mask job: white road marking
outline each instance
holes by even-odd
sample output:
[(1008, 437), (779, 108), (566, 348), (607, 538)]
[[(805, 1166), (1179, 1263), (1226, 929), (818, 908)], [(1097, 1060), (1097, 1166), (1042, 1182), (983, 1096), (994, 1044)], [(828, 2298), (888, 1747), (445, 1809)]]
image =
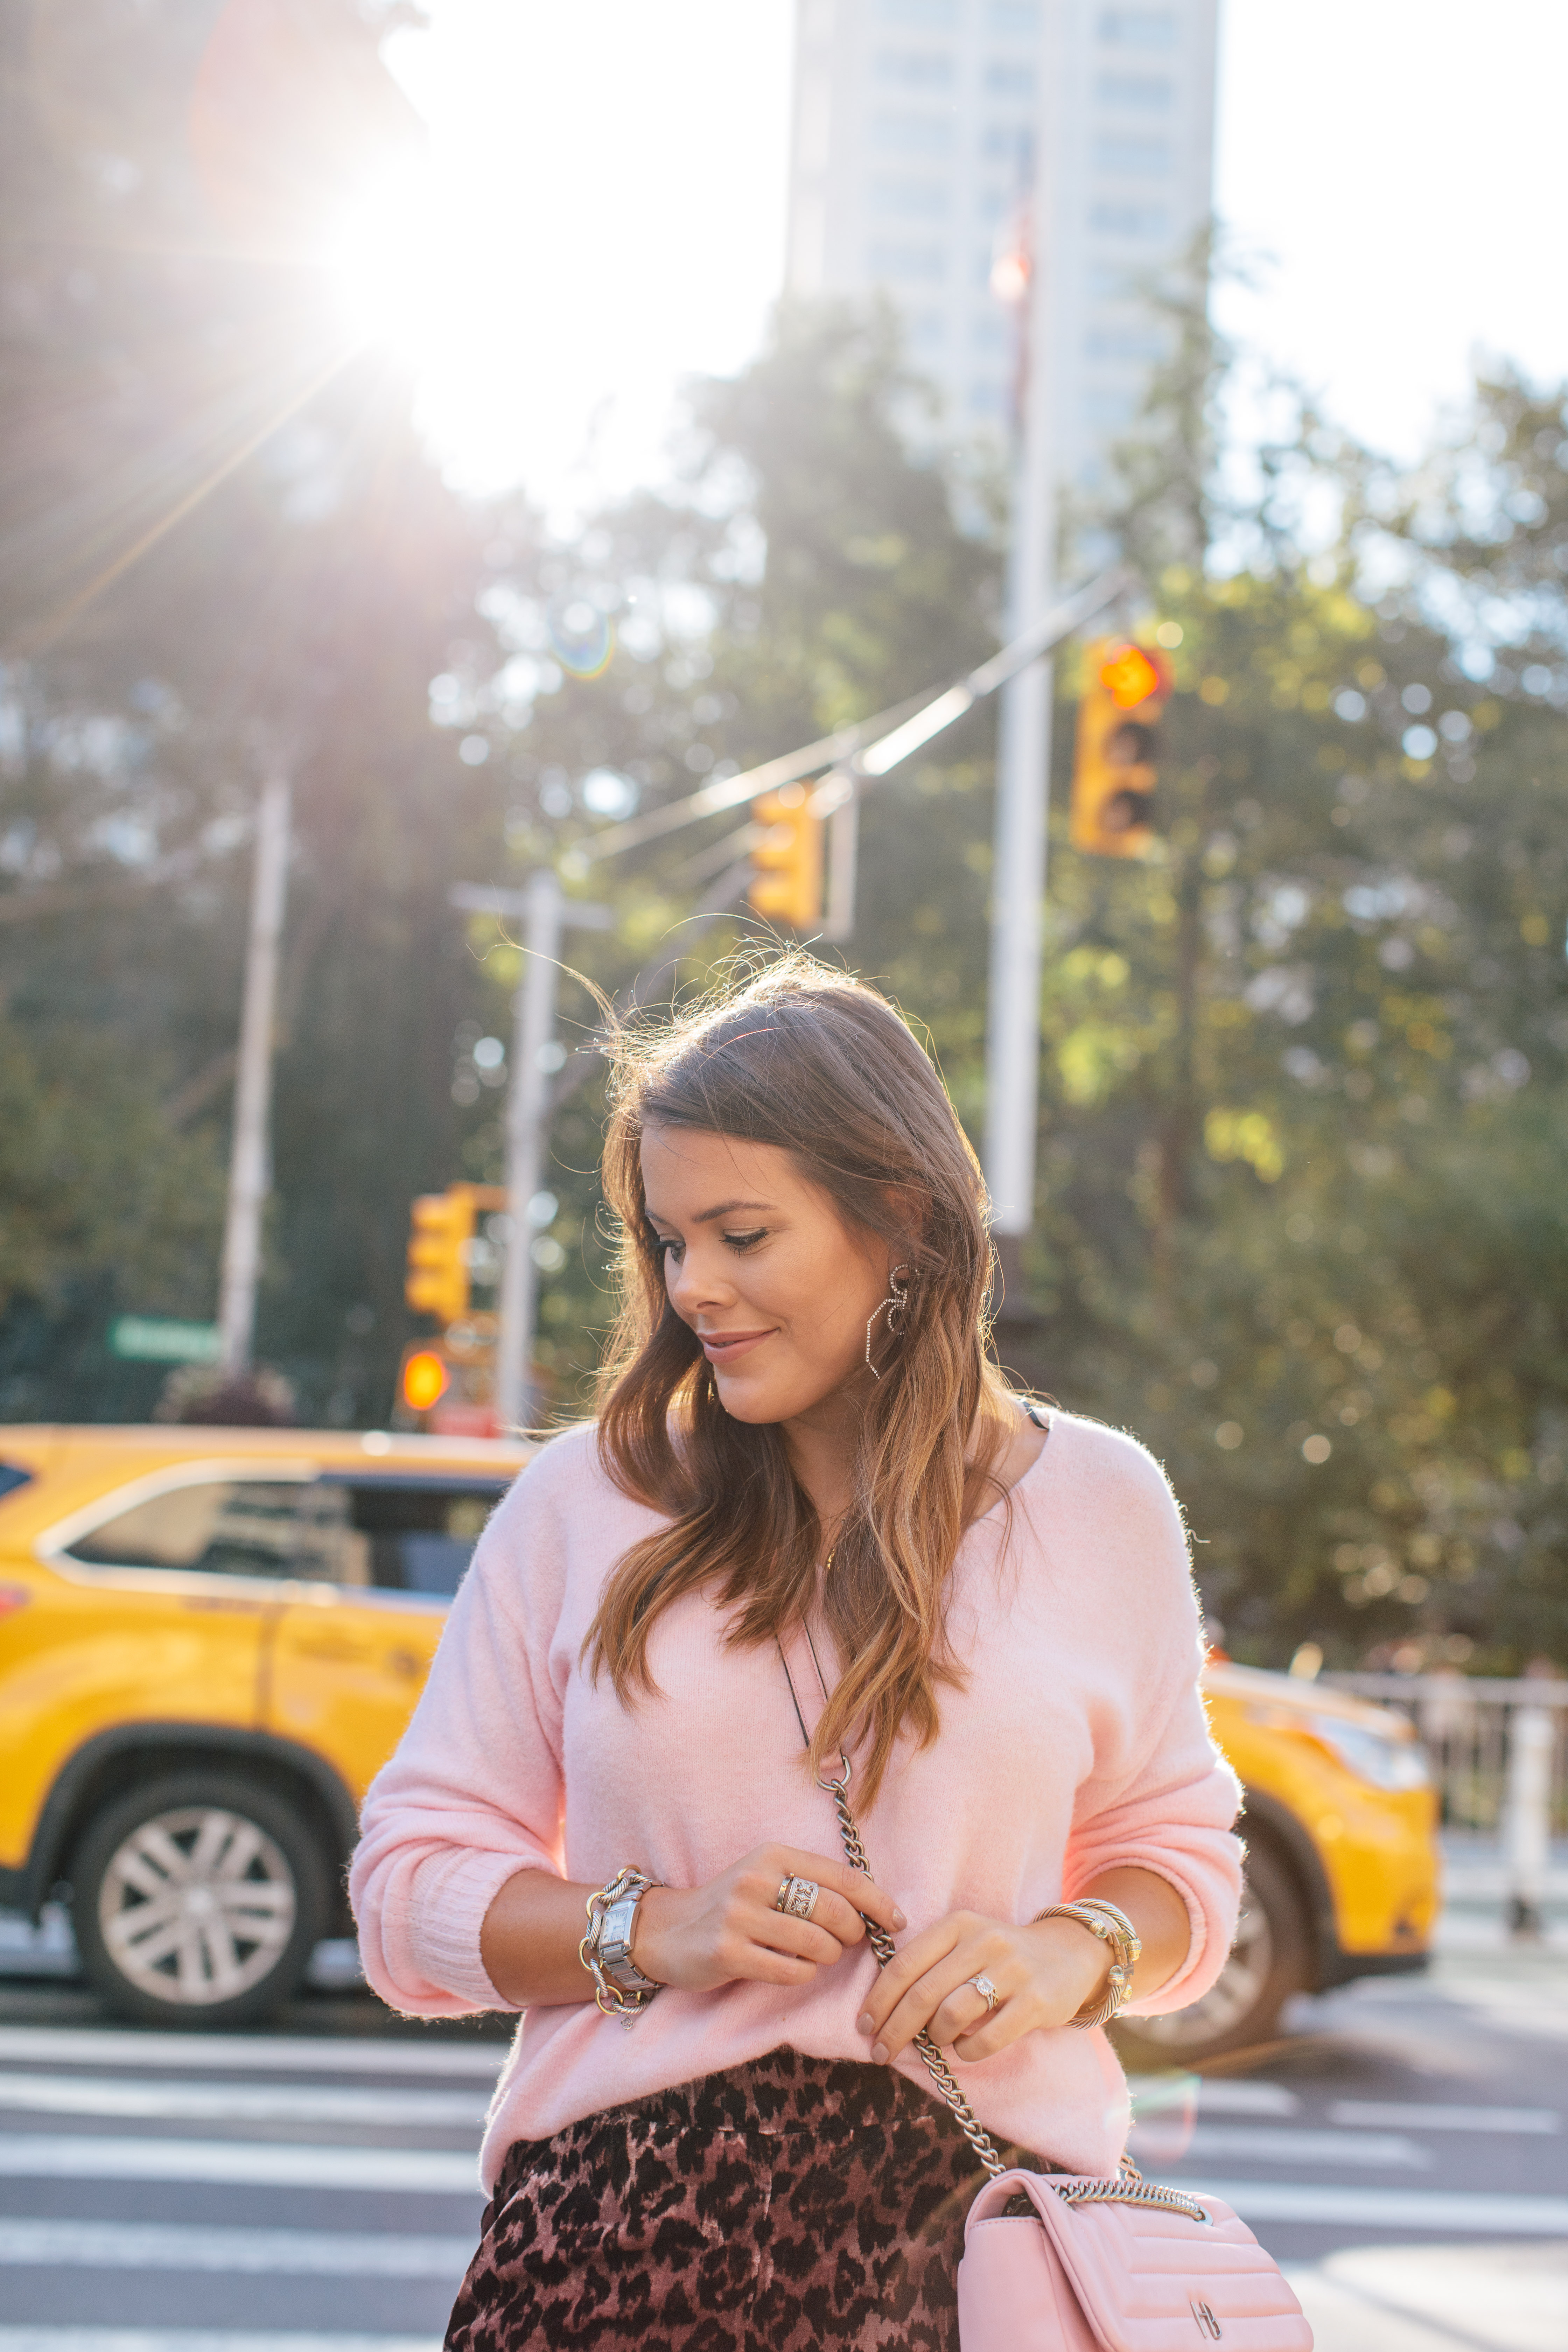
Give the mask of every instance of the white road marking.
[(1526, 2108), (1344, 2100), (1332, 2103), (1328, 2112), (1331, 2123), (1350, 2126), (1387, 2126), (1433, 2130), (1552, 2136), (1561, 2130), (1561, 2116), (1554, 2111)]
[(1199, 2121), (1192, 2136), (1184, 2160), (1200, 2161), (1220, 2156), (1274, 2164), (1330, 2164), (1380, 2168), (1430, 2168), (1433, 2157), (1405, 2135), (1285, 2126), (1211, 2126)]
[(440, 2337), (299, 2331), (232, 2331), (172, 2327), (119, 2328), (85, 2326), (0, 2326), (0, 2352), (442, 2352)]
[(1172, 2185), (1226, 2200), (1247, 2221), (1284, 2221), (1364, 2230), (1431, 2230), (1450, 2236), (1568, 2237), (1568, 2198), (1449, 2190), (1394, 2189), (1371, 2187), (1182, 2179)]
[(261, 2084), (200, 2078), (173, 2081), (22, 2072), (0, 2073), (0, 2108), (48, 2114), (169, 2120), (334, 2123), (433, 2127), (479, 2127), (484, 2123), (487, 2103), (480, 2091)]
[(444, 2279), (456, 2288), (472, 2258), (477, 2240), (472, 2236), (333, 2231), (287, 2228), (212, 2227), (132, 2222), (60, 2221), (0, 2218), (0, 2265), (202, 2273)]
[(345, 2191), (374, 2190), (479, 2198), (480, 2190), (474, 2153), (413, 2148), (99, 2136), (19, 2133), (0, 2137), (0, 2178), (189, 2181), (208, 2184), (321, 2188)]
[(205, 2072), (219, 2064), (245, 2071), (289, 2072), (326, 2075), (340, 2074), (441, 2074), (494, 2082), (507, 2058), (508, 2046), (498, 2042), (479, 2042), (190, 2033), (59, 2028), (0, 2026), (0, 2059), (101, 2066), (185, 2068)]
[(1195, 2100), (1197, 2111), (1205, 2116), (1220, 2115), (1289, 2116), (1299, 2112), (1300, 2096), (1284, 2085), (1266, 2081), (1234, 2081), (1175, 2073), (1128, 2078), (1135, 2115), (1163, 2115)]

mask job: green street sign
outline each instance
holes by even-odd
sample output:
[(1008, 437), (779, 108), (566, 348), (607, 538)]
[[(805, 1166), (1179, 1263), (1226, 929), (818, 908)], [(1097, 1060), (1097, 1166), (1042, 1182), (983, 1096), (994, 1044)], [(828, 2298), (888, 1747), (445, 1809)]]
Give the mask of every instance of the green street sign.
[(175, 1363), (217, 1363), (221, 1359), (221, 1335), (217, 1326), (176, 1319), (128, 1316), (118, 1318), (109, 1330), (108, 1342), (110, 1353), (123, 1360)]

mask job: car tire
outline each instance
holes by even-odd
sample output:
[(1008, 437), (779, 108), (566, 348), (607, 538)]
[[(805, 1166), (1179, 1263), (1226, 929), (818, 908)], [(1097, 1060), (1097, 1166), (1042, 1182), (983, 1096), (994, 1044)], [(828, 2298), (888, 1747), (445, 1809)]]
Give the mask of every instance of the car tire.
[(1271, 1847), (1259, 1840), (1247, 1853), (1237, 1937), (1219, 1977), (1210, 1991), (1186, 2008), (1163, 2016), (1133, 2019), (1114, 2027), (1117, 2045), (1125, 2061), (1142, 2071), (1182, 2068), (1263, 2043), (1273, 2035), (1283, 2001), (1311, 1979), (1306, 1911), (1293, 1876)]
[(285, 1799), (222, 1772), (192, 1770), (148, 1780), (91, 1818), (76, 1850), (71, 1871), (74, 1926), (84, 1973), (108, 2005), (125, 2018), (165, 2026), (216, 2029), (272, 2014), (297, 1989), (328, 1918), (330, 1874), (316, 1834)]

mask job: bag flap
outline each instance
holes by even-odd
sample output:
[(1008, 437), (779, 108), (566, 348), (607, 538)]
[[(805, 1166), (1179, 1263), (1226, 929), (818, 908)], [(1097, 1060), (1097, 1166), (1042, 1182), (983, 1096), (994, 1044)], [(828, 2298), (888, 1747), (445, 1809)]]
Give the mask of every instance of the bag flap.
[[(1011, 2197), (1027, 2194), (1093, 2332), (1108, 2352), (1170, 2352), (1173, 2342), (1224, 2345), (1228, 2352), (1311, 2352), (1312, 2335), (1299, 2303), (1273, 2261), (1230, 2207), (1215, 2198), (1195, 2197), (1211, 2218), (1205, 2224), (1171, 2209), (1121, 2201), (1069, 2202), (1047, 2176), (1015, 2169), (988, 2183), (973, 2203), (967, 2226), (1000, 2216)], [(1083, 2185), (1111, 2189), (1113, 2181)]]

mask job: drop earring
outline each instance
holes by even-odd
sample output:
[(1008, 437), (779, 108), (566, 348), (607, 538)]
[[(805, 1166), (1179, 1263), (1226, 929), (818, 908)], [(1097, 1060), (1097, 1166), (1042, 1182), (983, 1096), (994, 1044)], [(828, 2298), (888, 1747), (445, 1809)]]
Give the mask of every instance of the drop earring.
[(868, 1320), (866, 1338), (866, 1364), (875, 1379), (881, 1377), (873, 1361), (871, 1353), (872, 1335), (879, 1317), (886, 1311), (888, 1331), (891, 1337), (900, 1336), (904, 1328), (904, 1316), (908, 1302), (907, 1281), (900, 1286), (900, 1276), (909, 1277), (911, 1269), (906, 1263), (891, 1267), (889, 1275), (889, 1296), (880, 1303)]

